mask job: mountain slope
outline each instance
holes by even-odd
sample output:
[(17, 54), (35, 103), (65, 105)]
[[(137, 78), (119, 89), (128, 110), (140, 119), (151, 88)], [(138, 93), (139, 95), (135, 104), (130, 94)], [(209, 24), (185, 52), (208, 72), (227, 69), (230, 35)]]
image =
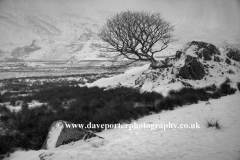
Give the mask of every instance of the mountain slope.
[[(240, 31), (240, 22), (239, 18), (240, 12), (240, 2), (237, 0), (230, 0), (227, 2), (224, 0), (203, 1), (195, 0), (184, 0), (180, 1), (172, 0), (163, 0), (159, 1), (145, 0), (133, 0), (127, 1), (111, 0), (93, 0), (89, 1), (79, 0), (40, 0), (0, 0), (0, 48), (4, 54), (0, 58), (2, 60), (6, 57), (15, 57), (27, 60), (34, 59), (51, 60), (58, 59), (69, 59), (74, 58), (78, 61), (84, 59), (98, 59), (99, 49), (95, 47), (101, 42), (96, 35), (99, 29), (107, 18), (120, 11), (129, 9), (134, 10), (145, 10), (153, 12), (162, 12), (163, 18), (173, 23), (176, 29), (175, 34), (178, 41), (169, 46), (169, 48), (161, 54), (167, 55), (175, 53), (176, 47), (194, 39), (198, 40), (211, 42), (218, 45), (239, 43)], [(12, 55), (12, 52), (18, 47), (23, 48), (30, 45), (34, 39), (37, 45), (42, 49), (30, 52), (20, 56)]]

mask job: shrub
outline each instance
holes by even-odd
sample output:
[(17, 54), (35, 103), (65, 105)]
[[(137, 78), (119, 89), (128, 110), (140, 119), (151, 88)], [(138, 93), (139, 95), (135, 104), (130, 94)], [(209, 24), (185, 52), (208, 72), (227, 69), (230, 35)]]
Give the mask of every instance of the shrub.
[(222, 96), (234, 94), (236, 91), (237, 90), (233, 88), (229, 85), (231, 84), (224, 83), (220, 85), (220, 91), (222, 94)]
[[(8, 112), (4, 118), (4, 123), (7, 122), (6, 124), (10, 131), (15, 131), (22, 134), (18, 134), (7, 139), (3, 146), (11, 146), (1, 152), (6, 153), (17, 147), (28, 149), (40, 149), (48, 133), (48, 129), (53, 122), (57, 120), (62, 120), (74, 123), (79, 123), (87, 125), (90, 122), (97, 124), (114, 124), (127, 122), (127, 123), (134, 119), (135, 120), (143, 116), (151, 114), (151, 112), (159, 112), (163, 110), (172, 110), (177, 107), (187, 104), (191, 104), (196, 103), (200, 100), (206, 101), (210, 98), (218, 98), (226, 94), (232, 94), (233, 90), (228, 83), (223, 83), (217, 90), (215, 85), (203, 88), (183, 88), (177, 91), (172, 90), (167, 97), (163, 98), (162, 95), (154, 92), (150, 93), (149, 92), (141, 93), (137, 89), (122, 87), (108, 90), (104, 90), (104, 88), (92, 87), (94, 88), (66, 86), (67, 85), (59, 86), (47, 86), (43, 89), (30, 95), (25, 99), (23, 98), (24, 103), (21, 111), (16, 113)], [(29, 109), (26, 102), (33, 99), (50, 104), (45, 106)], [(96, 128), (92, 131), (101, 131), (103, 128)], [(139, 108), (133, 105), (137, 103), (141, 104)], [(5, 136), (0, 141), (4, 141)], [(208, 93), (208, 91), (212, 91), (212, 93)], [(157, 103), (154, 105), (157, 100)]]
[(197, 103), (199, 99), (200, 100), (205, 101), (209, 100), (209, 94), (207, 93), (205, 88), (191, 88), (185, 87), (177, 91), (175, 91), (171, 90), (169, 93), (170, 96), (176, 96), (181, 97), (181, 100), (182, 98), (184, 102), (185, 100), (184, 104), (188, 104), (188, 103), (192, 104), (193, 103)]
[(10, 113), (11, 112), (9, 108), (6, 107), (6, 105), (0, 105), (0, 113), (3, 113), (1, 112), (6, 113)]
[(231, 81), (227, 76), (225, 80), (223, 83), (224, 84), (229, 84)]
[(218, 90), (210, 94), (210, 97), (214, 99), (219, 99), (222, 95), (220, 91)]
[(238, 82), (237, 85), (238, 90), (240, 91), (240, 82)]
[(15, 106), (16, 102), (16, 99), (11, 99), (10, 101), (10, 105)]
[(204, 90), (207, 91), (216, 91), (217, 87), (215, 84), (212, 85), (204, 87)]
[(230, 74), (235, 74), (235, 72), (231, 69), (230, 69), (226, 72)]
[(0, 92), (0, 103), (4, 102), (3, 101), (3, 97)]
[(219, 120), (218, 120), (214, 118), (210, 119), (207, 119), (205, 120), (206, 122), (205, 121), (206, 125), (207, 128), (211, 127), (215, 127), (217, 129), (221, 129), (222, 127), (222, 125), (220, 125)]
[(168, 96), (158, 102), (156, 105), (156, 109), (158, 113), (159, 112), (163, 110), (173, 110), (176, 105), (175, 102), (177, 102), (173, 100), (176, 98)]
[(0, 148), (0, 158), (1, 160), (1, 155), (8, 153), (10, 153), (14, 151), (14, 148), (16, 148), (16, 138), (14, 136), (8, 135), (2, 135), (4, 136), (0, 136), (0, 145), (1, 143)]
[[(100, 124), (113, 124), (127, 122), (149, 114), (152, 110), (147, 107), (134, 108), (133, 102), (141, 102), (144, 104), (153, 104), (154, 100), (164, 97), (160, 94), (156, 93), (147, 93), (141, 94), (139, 90), (123, 87), (106, 91), (102, 88), (92, 87), (94, 88), (81, 87), (59, 86), (45, 89), (43, 89), (30, 97), (30, 98), (46, 102), (50, 105), (31, 109), (28, 108), (26, 101), (23, 103), (21, 112), (11, 113), (5, 117), (5, 121), (8, 121), (12, 123), (7, 123), (7, 127), (11, 130), (14, 130), (22, 134), (22, 139), (25, 139), (26, 143), (20, 144), (20, 141), (12, 140), (19, 148), (34, 149), (40, 149), (48, 133), (48, 129), (53, 122), (57, 120), (63, 120), (75, 123), (81, 123), (86, 125), (90, 122)], [(101, 128), (97, 128), (93, 131), (101, 131)], [(69, 103), (62, 103), (67, 102)]]
[(235, 93), (236, 91), (236, 89), (232, 88), (229, 83), (230, 81), (228, 78), (226, 81), (222, 83), (218, 89), (215, 90), (217, 91), (212, 92), (214, 93), (209, 94), (210, 98), (217, 99), (221, 97), (222, 96), (231, 95)]
[(193, 94), (190, 93), (186, 94), (185, 94), (180, 97), (185, 101), (185, 104), (191, 104), (198, 103), (198, 102), (200, 98), (197, 94)]
[(154, 92), (145, 92), (141, 94), (140, 94), (142, 99), (143, 99), (144, 102), (153, 103), (154, 103), (156, 99), (163, 99), (163, 96), (161, 94)]

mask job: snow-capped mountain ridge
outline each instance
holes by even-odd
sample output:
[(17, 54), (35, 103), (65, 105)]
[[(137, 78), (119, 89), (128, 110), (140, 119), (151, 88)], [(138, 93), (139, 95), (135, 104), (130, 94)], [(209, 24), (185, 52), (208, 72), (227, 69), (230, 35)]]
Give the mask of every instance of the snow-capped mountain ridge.
[[(96, 59), (100, 53), (99, 49), (94, 48), (92, 44), (103, 43), (97, 37), (97, 32), (107, 18), (118, 12), (129, 9), (132, 10), (145, 10), (153, 12), (158, 12), (162, 13), (163, 18), (171, 22), (175, 25), (175, 34), (178, 41), (174, 43), (165, 51), (160, 54), (166, 55), (174, 54), (177, 48), (183, 44), (194, 39), (214, 43), (215, 45), (228, 44), (239, 44), (240, 30), (240, 22), (239, 18), (240, 12), (240, 3), (236, 0), (230, 0), (227, 2), (224, 0), (215, 0), (211, 1), (185, 0), (180, 1), (172, 0), (150, 1), (152, 0), (133, 0), (127, 1), (111, 0), (94, 0), (90, 1), (78, 0), (49, 0), (51, 1), (43, 0), (39, 1), (35, 0), (0, 0), (0, 33), (2, 38), (0, 38), (0, 48), (3, 52), (0, 58), (2, 60), (8, 57), (13, 57), (26, 60), (31, 59), (51, 60), (58, 59), (63, 59), (67, 60), (74, 56), (77, 60)], [(17, 47), (29, 46), (34, 39), (41, 49), (22, 56), (11, 55)]]
[[(95, 43), (95, 35), (102, 19), (99, 16), (95, 17), (91, 15), (83, 14), (83, 11), (75, 13), (72, 10), (73, 5), (70, 6), (71, 10), (64, 9), (64, 4), (59, 3), (56, 1), (46, 2), (48, 1), (34, 2), (26, 1), (20, 0), (22, 1), (1, 1), (1, 5), (6, 7), (0, 11), (1, 34), (5, 38), (0, 40), (0, 47), (5, 53), (5, 57), (0, 57), (3, 59), (6, 57), (15, 57), (21, 59), (42, 59), (40, 60), (49, 59), (68, 59), (79, 54), (84, 54), (84, 52), (92, 52), (92, 48), (84, 44), (91, 43)], [(14, 50), (16, 53), (16, 48), (24, 48), (32, 43), (32, 41), (36, 41), (37, 46), (42, 49), (37, 51), (33, 51), (28, 54), (13, 54)], [(93, 58), (90, 54), (89, 59), (97, 58), (97, 55), (93, 54)], [(78, 10), (81, 10), (81, 5)]]

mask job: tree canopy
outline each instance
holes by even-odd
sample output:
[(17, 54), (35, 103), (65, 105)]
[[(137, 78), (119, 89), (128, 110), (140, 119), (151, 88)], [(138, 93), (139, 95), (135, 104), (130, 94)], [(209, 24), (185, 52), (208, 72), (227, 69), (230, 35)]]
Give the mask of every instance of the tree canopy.
[(174, 28), (170, 23), (162, 18), (160, 13), (153, 13), (142, 11), (123, 11), (125, 12), (118, 13), (111, 18), (107, 19), (106, 23), (101, 29), (98, 35), (102, 40), (108, 44), (105, 48), (107, 52), (113, 52), (118, 53), (117, 55), (118, 57), (123, 56), (133, 61), (150, 61), (154, 65), (158, 64), (154, 57), (154, 53), (160, 52), (167, 48), (169, 44), (173, 41), (173, 37), (172, 33)]

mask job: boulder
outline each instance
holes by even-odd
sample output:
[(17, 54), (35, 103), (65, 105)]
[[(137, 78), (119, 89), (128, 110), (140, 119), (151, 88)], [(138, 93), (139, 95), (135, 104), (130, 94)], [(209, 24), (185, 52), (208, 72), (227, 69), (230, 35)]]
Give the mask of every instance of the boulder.
[(175, 58), (170, 58), (168, 57), (163, 60), (158, 61), (154, 64), (150, 64), (150, 69), (166, 68), (173, 66), (174, 61), (175, 63)]
[(151, 70), (151, 69), (144, 71), (135, 81), (135, 85), (141, 86), (147, 81), (156, 81), (161, 74), (162, 70), (160, 67), (159, 69), (155, 70), (156, 69)]
[(240, 62), (240, 50), (237, 48), (232, 46), (228, 46), (225, 48), (225, 52), (227, 56), (227, 57), (233, 60)]
[[(103, 138), (89, 131), (87, 131), (79, 127), (72, 123), (64, 121), (59, 120), (52, 123), (52, 124), (50, 127), (48, 135), (42, 147), (42, 149), (50, 149), (55, 148), (61, 145), (70, 143), (71, 142), (78, 141), (80, 140), (85, 141), (90, 138), (95, 137), (102, 139), (104, 139)], [(76, 127), (73, 127), (74, 126)]]
[(231, 62), (229, 58), (226, 58), (225, 62), (228, 64), (231, 64)]
[(178, 76), (183, 78), (184, 79), (188, 79), (199, 80), (203, 78), (205, 74), (204, 67), (202, 63), (197, 60), (197, 57), (187, 56), (185, 60), (185, 62), (184, 66), (180, 68)]
[(221, 62), (221, 60), (219, 56), (215, 55), (213, 60), (217, 62)]
[[(212, 60), (214, 55), (220, 55), (220, 52), (218, 48), (212, 44), (204, 42), (194, 41), (192, 41), (186, 48), (185, 46), (184, 52), (187, 56), (188, 54), (188, 53), (192, 55), (195, 55), (200, 58), (206, 61), (208, 61)], [(176, 55), (177, 57), (177, 52)], [(179, 52), (178, 55), (180, 54)]]

